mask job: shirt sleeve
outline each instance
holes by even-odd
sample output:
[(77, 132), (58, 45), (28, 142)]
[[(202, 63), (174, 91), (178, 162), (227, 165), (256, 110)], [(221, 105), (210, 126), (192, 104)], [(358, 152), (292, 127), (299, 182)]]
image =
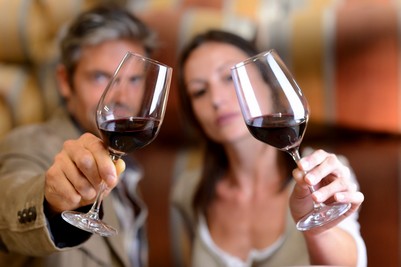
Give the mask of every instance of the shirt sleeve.
[[(44, 206), (44, 210), (48, 224), (48, 229), (51, 237), (54, 243), (57, 248), (64, 248), (77, 246), (88, 240), (92, 234), (88, 232), (81, 230), (78, 228), (73, 226), (65, 221), (61, 216), (61, 214), (51, 216), (48, 211), (46, 202), (45, 200)], [(87, 213), (91, 206), (87, 206), (78, 209), (75, 211)], [(100, 212), (102, 213), (102, 208)], [(101, 218), (103, 214), (100, 215)]]
[[(356, 212), (355, 212), (347, 218), (338, 224), (338, 227), (342, 229), (351, 235), (354, 239), (356, 243), (358, 256), (358, 261), (356, 266), (359, 267), (366, 267), (367, 265), (367, 252), (365, 243), (361, 235), (360, 230), (360, 225), (358, 221), (359, 215), (359, 211), (358, 211)], [(351, 178), (355, 184), (359, 187), (355, 174), (352, 171), (351, 176)], [(341, 158), (341, 160), (345, 160), (345, 158)]]

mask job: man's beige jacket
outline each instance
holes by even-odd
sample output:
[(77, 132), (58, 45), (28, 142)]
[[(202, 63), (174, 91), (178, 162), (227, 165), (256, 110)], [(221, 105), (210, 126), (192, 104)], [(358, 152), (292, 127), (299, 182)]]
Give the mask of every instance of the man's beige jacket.
[[(82, 232), (82, 240), (70, 247), (66, 243), (64, 248), (57, 247), (53, 240), (49, 227), (48, 221), (44, 213), (44, 198), (45, 172), (52, 163), (55, 155), (61, 148), (65, 140), (78, 137), (79, 131), (67, 114), (61, 112), (46, 124), (25, 127), (14, 132), (1, 142), (0, 147), (0, 266), (15, 267), (25, 266), (34, 267), (65, 267), (69, 266), (80, 267), (105, 266), (128, 266), (128, 257), (123, 245), (123, 234), (106, 238)], [(103, 203), (104, 215), (103, 219), (118, 229), (119, 224), (110, 197), (106, 197)], [(58, 231), (63, 232), (63, 227)]]

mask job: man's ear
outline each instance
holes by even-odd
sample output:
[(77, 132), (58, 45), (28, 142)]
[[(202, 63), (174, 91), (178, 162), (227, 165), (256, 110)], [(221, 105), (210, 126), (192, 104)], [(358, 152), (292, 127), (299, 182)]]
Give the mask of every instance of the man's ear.
[(60, 64), (56, 66), (56, 75), (57, 81), (59, 86), (58, 86), (60, 94), (64, 99), (68, 99), (70, 97), (72, 88), (71, 87), (69, 76), (67, 71), (64, 65)]

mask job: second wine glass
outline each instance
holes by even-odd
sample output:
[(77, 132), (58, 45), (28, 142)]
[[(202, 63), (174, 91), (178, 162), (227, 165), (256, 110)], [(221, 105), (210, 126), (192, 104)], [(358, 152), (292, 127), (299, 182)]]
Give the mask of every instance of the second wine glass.
[[(309, 107), (305, 97), (292, 75), (288, 69), (275, 51), (271, 50), (257, 55), (237, 64), (231, 69), (236, 91), (243, 116), (248, 129), (255, 138), (290, 154), (296, 163), (300, 160), (299, 149), (307, 124), (309, 117)], [(313, 210), (299, 221), (297, 223), (297, 229), (303, 231), (323, 225), (334, 220), (346, 212), (352, 206), (348, 203), (332, 203), (328, 204), (318, 203), (314, 203)], [(310, 191), (315, 192), (314, 186), (310, 186)]]
[[(124, 155), (132, 152), (145, 146), (150, 143), (156, 138), (163, 120), (166, 108), (171, 80), (172, 74), (172, 68), (149, 58), (128, 51), (117, 68), (107, 87), (101, 97), (98, 104), (96, 114), (96, 119), (97, 125), (104, 143), (109, 150), (111, 158), (115, 162)], [(63, 219), (75, 226), (83, 230), (105, 236), (109, 236), (117, 234), (117, 230), (103, 222), (99, 217), (99, 211), (106, 185), (102, 181), (96, 199), (91, 209), (88, 213), (81, 213), (74, 211), (64, 211), (62, 214)]]

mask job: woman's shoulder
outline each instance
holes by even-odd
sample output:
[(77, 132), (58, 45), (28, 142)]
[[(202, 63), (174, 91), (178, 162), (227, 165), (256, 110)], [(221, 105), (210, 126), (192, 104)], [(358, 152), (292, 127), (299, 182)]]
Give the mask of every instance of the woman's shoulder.
[(178, 197), (184, 195), (188, 195), (188, 191), (194, 191), (198, 183), (199, 183), (202, 165), (202, 157), (203, 153), (201, 149), (197, 148), (190, 148), (188, 149), (184, 149), (178, 152), (175, 169), (175, 174), (173, 180), (173, 195)]
[(183, 209), (189, 209), (192, 202), (193, 196), (200, 180), (202, 165), (202, 159), (203, 153), (202, 149), (198, 148), (191, 148), (187, 149), (180, 150), (177, 157), (175, 169), (175, 173), (173, 178), (172, 199), (172, 203), (176, 208)]

